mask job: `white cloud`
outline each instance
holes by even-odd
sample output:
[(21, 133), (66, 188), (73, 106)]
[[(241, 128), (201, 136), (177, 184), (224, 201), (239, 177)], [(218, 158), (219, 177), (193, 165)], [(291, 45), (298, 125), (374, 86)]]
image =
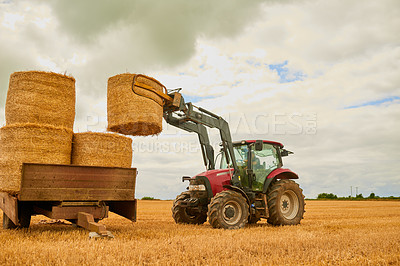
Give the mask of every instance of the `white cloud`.
[[(155, 6), (153, 1), (119, 1), (120, 5), (102, 3), (93, 11), (94, 1), (84, 1), (71, 9), (68, 1), (43, 2), (33, 4), (29, 0), (2, 4), (0, 12), (0, 99), (3, 104), (9, 76), (14, 71), (35, 69), (48, 70), (71, 74), (76, 78), (77, 104), (76, 131), (104, 131), (106, 127), (106, 93), (108, 77), (124, 72), (143, 73), (156, 77), (169, 88), (183, 87), (183, 94), (193, 97), (206, 97), (195, 103), (227, 118), (230, 123), (234, 139), (266, 138), (281, 141), (296, 154), (285, 159), (287, 166), (299, 173), (301, 185), (309, 198), (321, 192), (331, 192), (344, 196), (349, 194), (350, 186), (359, 186), (359, 191), (365, 195), (374, 192), (378, 195), (398, 194), (400, 177), (396, 159), (400, 157), (399, 127), (398, 122), (400, 115), (397, 101), (373, 106), (361, 106), (365, 103), (400, 95), (400, 43), (398, 39), (400, 25), (398, 1), (329, 1), (315, 0), (284, 3), (277, 2), (251, 6), (245, 1), (237, 1), (237, 5), (217, 4), (213, 10), (206, 7), (216, 1), (206, 1), (192, 5), (185, 1), (173, 1), (169, 7), (164, 4)], [(199, 151), (188, 153), (171, 149), (175, 145), (197, 144), (197, 137), (165, 125), (167, 129), (159, 137), (133, 138), (137, 145), (165, 145), (171, 148), (170, 153), (151, 151), (136, 152), (133, 165), (139, 169), (137, 192), (139, 196), (152, 196), (162, 198), (173, 198), (186, 186), (180, 183), (181, 175), (193, 175), (204, 169)], [(303, 78), (294, 82), (280, 83), (282, 74), (268, 66), (285, 63), (289, 77), (297, 73), (304, 74)], [(211, 130), (212, 143), (218, 144), (218, 135)], [(350, 106), (360, 106), (359, 108), (345, 109)]]
[(23, 22), (24, 20), (24, 15), (17, 13), (4, 13), (3, 15), (3, 19), (1, 23), (2, 26), (11, 30), (15, 30), (16, 26), (14, 25), (18, 22)]

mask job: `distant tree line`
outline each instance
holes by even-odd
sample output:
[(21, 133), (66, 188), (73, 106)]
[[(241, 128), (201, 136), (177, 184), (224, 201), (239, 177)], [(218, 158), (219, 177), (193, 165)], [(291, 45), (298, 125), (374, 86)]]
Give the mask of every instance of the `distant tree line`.
[(145, 196), (140, 199), (142, 200), (160, 200), (153, 197), (147, 196)]
[(384, 197), (376, 196), (375, 193), (371, 193), (368, 197), (364, 197), (362, 194), (358, 194), (354, 197), (350, 196), (346, 197), (339, 197), (336, 195), (332, 193), (320, 193), (319, 195), (318, 193), (317, 199), (328, 199), (332, 200), (337, 199), (343, 200), (354, 199), (400, 199), (400, 197), (388, 196), (390, 197)]

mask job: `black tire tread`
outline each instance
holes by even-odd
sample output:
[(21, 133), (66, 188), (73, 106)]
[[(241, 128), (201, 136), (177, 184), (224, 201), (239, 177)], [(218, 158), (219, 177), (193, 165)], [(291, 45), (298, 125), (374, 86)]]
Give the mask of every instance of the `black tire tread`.
[[(270, 187), (267, 192), (268, 202), (269, 217), (267, 220), (269, 224), (276, 225), (295, 225), (300, 223), (301, 219), (303, 219), (305, 202), (304, 201), (304, 196), (301, 189), (297, 183), (292, 180), (286, 179), (280, 179), (282, 180), (275, 181)], [(280, 195), (284, 192), (287, 186), (292, 187), (292, 190), (296, 190), (300, 195), (299, 199), (301, 200), (300, 207), (299, 213), (293, 220), (289, 221), (282, 216), (279, 211), (280, 207), (279, 202)]]
[(248, 222), (248, 217), (245, 218), (247, 219), (242, 219), (242, 221), (238, 224), (234, 226), (230, 226), (229, 228), (223, 227), (223, 226), (220, 221), (219, 216), (220, 212), (219, 212), (225, 200), (230, 197), (233, 198), (237, 198), (245, 202), (245, 204), (247, 212), (247, 217), (248, 215), (248, 205), (245, 199), (240, 193), (230, 190), (225, 190), (219, 193), (218, 193), (212, 198), (210, 203), (208, 207), (208, 212), (209, 222), (213, 228), (237, 229), (243, 228)]
[(207, 219), (207, 215), (201, 213), (192, 218), (190, 218), (186, 215), (185, 210), (185, 209), (179, 206), (179, 203), (187, 198), (190, 198), (190, 193), (189, 191), (185, 191), (178, 195), (174, 201), (171, 209), (172, 211), (172, 216), (176, 223), (181, 224), (201, 224), (205, 223)]

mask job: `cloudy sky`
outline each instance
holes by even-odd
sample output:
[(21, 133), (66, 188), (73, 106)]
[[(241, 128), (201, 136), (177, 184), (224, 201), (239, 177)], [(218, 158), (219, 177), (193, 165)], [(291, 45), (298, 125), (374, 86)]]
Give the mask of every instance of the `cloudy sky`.
[[(294, 1), (230, 0), (210, 1), (172, 0), (68, 1), (64, 0), (44, 1), (24, 1), (0, 0), (0, 123), (5, 124), (4, 107), (10, 74), (16, 71), (39, 70), (66, 73), (75, 77), (77, 94), (75, 132), (106, 131), (106, 100), (107, 78), (120, 73), (142, 73), (155, 77), (169, 88), (183, 88), (182, 92), (187, 100), (221, 115), (230, 123), (233, 139), (268, 139), (282, 142), (295, 154), (285, 158), (286, 166), (300, 175), (299, 182), (307, 198), (313, 198), (323, 191), (345, 197), (357, 191), (367, 197), (372, 192), (381, 196), (400, 196), (400, 2), (396, 0), (312, 0)], [(173, 198), (188, 186), (180, 181), (182, 175), (194, 175), (204, 170), (196, 136), (164, 124), (164, 131), (158, 137), (134, 137), (134, 155), (133, 166), (138, 168), (137, 197), (150, 196), (165, 199)], [(210, 130), (213, 145), (219, 144), (217, 132)]]

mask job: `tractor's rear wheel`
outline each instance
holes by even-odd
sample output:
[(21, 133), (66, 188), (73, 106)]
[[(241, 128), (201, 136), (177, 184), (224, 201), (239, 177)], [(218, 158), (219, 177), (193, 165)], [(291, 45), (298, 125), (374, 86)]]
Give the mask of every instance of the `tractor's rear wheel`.
[(268, 223), (275, 225), (298, 225), (303, 217), (305, 203), (304, 200), (304, 196), (301, 189), (298, 184), (291, 180), (283, 179), (276, 182), (272, 184), (267, 193), (269, 214)]
[(176, 223), (197, 224), (203, 224), (207, 219), (207, 214), (205, 213), (192, 210), (189, 208), (187, 208), (180, 206), (180, 203), (184, 201), (185, 199), (190, 198), (190, 192), (186, 191), (177, 196), (173, 203), (172, 210), (172, 216), (174, 219)]
[(246, 200), (240, 193), (230, 190), (226, 190), (221, 192), (217, 194), (212, 198), (208, 208), (208, 212), (209, 222), (214, 228), (235, 229), (243, 228), (247, 224), (249, 216), (249, 207)]

